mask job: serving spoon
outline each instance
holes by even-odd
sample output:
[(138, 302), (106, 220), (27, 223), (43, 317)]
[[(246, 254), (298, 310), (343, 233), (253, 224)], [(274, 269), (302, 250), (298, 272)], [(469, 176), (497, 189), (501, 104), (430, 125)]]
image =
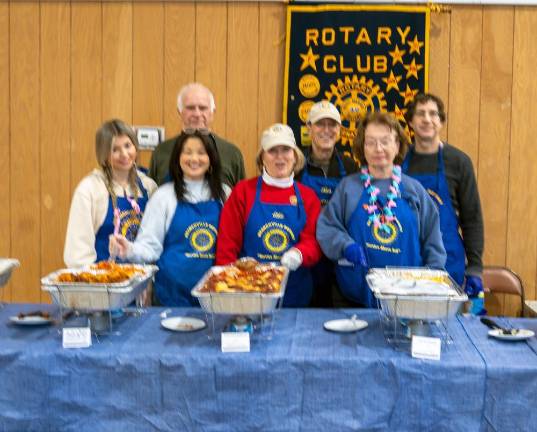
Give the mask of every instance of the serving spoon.
[(492, 329), (496, 329), (501, 331), (503, 335), (516, 335), (521, 330), (513, 328), (508, 329), (499, 325), (499, 324), (494, 321), (490, 319), (485, 317), (480, 317), (480, 321), (487, 326)]

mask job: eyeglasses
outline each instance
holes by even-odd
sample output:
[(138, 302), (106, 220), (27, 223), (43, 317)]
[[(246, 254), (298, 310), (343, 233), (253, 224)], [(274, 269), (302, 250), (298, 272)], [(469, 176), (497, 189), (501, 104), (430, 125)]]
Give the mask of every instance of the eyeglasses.
[(428, 110), (430, 111), (422, 110), (417, 110), (415, 113), (416, 116), (421, 118), (425, 118), (427, 115), (431, 118), (434, 119), (439, 118), (439, 112), (435, 110)]
[(182, 130), (184, 131), (183, 132), (188, 135), (195, 135), (196, 133), (204, 136), (208, 136), (211, 134), (209, 129), (205, 128), (186, 128)]
[(380, 145), (381, 149), (386, 149), (390, 147), (394, 142), (394, 141), (386, 139), (377, 140), (371, 139), (366, 139), (364, 142), (364, 146), (371, 149), (376, 148)]

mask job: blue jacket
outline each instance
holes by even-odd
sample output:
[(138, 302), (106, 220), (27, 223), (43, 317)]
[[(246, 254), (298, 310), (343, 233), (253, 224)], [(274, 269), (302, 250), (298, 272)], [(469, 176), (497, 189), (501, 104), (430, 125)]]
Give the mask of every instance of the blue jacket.
[[(356, 242), (349, 234), (347, 228), (352, 214), (358, 205), (363, 189), (359, 173), (344, 178), (339, 184), (329, 202), (324, 208), (318, 220), (316, 234), (317, 239), (323, 251), (327, 257), (335, 261), (343, 258), (343, 253), (346, 247)], [(403, 174), (402, 179), (403, 190), (402, 198), (406, 200), (415, 213), (418, 224), (421, 256), (425, 267), (443, 269), (446, 261), (446, 254), (441, 236), (438, 211), (433, 201), (419, 182)]]

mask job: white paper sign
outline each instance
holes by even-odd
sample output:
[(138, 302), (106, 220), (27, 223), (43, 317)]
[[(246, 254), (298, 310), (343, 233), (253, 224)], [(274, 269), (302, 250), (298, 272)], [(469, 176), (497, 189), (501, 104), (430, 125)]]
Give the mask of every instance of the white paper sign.
[(412, 336), (411, 351), (412, 357), (416, 358), (420, 358), (434, 360), (440, 360), (441, 350), (441, 340), (438, 338), (427, 337), (421, 336)]
[(90, 347), (92, 343), (91, 336), (91, 332), (89, 327), (73, 327), (71, 328), (63, 328), (62, 337), (62, 342), (63, 348), (85, 348)]
[(246, 332), (221, 332), (221, 348), (222, 352), (250, 352), (250, 333)]

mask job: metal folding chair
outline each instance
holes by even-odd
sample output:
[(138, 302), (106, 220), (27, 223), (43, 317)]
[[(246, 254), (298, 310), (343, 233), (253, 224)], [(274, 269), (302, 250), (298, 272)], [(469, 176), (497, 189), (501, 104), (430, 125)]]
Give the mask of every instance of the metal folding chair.
[(521, 302), (521, 316), (524, 316), (525, 296), (523, 282), (519, 276), (507, 267), (497, 266), (485, 266), (483, 270), (483, 283), (486, 293), (514, 295), (519, 297)]

